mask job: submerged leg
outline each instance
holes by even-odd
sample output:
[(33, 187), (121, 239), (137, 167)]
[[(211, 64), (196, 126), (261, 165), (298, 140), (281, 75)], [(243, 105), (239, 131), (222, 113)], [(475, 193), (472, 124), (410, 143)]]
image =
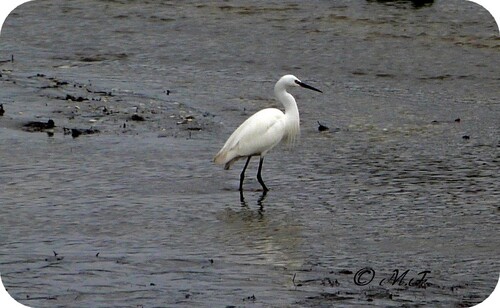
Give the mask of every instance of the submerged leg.
[(264, 158), (262, 157), (260, 157), (259, 167), (258, 169), (257, 178), (259, 182), (263, 188), (264, 192), (267, 192), (268, 190), (268, 189), (264, 183), (262, 179), (261, 174), (262, 166)]
[(243, 184), (245, 172), (251, 158), (251, 156), (248, 156), (248, 158), (242, 171), (240, 175), (240, 180), (239, 191), (242, 192), (243, 188)]

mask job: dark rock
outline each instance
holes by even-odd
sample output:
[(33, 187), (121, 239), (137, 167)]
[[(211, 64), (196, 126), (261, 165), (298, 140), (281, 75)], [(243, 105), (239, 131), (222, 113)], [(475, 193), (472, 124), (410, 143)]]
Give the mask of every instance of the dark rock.
[(39, 132), (44, 131), (49, 129), (53, 129), (55, 127), (55, 123), (53, 120), (49, 119), (46, 123), (44, 122), (30, 122), (24, 125), (25, 130), (32, 132)]
[(67, 94), (65, 98), (67, 100), (75, 101), (77, 102), (81, 102), (87, 100), (88, 100), (88, 99), (81, 97), (82, 96), (76, 97), (72, 95), (68, 94)]
[(64, 130), (64, 134), (66, 135), (71, 134), (73, 138), (76, 138), (80, 136), (81, 135), (87, 135), (99, 133), (100, 131), (96, 129), (91, 128), (89, 129), (67, 128), (63, 128)]
[(135, 121), (145, 121), (145, 118), (137, 114), (135, 114), (131, 116), (130, 119), (130, 120)]
[(319, 126), (318, 127), (318, 131), (320, 131), (320, 132), (329, 130), (329, 128), (327, 126), (323, 125), (318, 121), (319, 122), (317, 122)]

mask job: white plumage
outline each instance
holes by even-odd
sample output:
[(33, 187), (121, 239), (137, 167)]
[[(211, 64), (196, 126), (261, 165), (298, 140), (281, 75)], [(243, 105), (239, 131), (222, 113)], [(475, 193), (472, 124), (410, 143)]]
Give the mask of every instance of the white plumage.
[(293, 96), (287, 92), (287, 88), (295, 86), (299, 86), (320, 92), (321, 91), (302, 82), (293, 75), (285, 75), (279, 79), (274, 88), (274, 92), (277, 100), (281, 102), (285, 108), (285, 112), (275, 108), (268, 108), (261, 110), (254, 114), (241, 124), (232, 134), (221, 149), (214, 158), (215, 164), (223, 164), (225, 169), (229, 169), (238, 159), (246, 157), (248, 158), (244, 168), (240, 176), (240, 191), (241, 191), (246, 168), (252, 156), (260, 156), (260, 162), (257, 177), (264, 190), (268, 190), (261, 178), (261, 169), (264, 156), (272, 149), (281, 142), (293, 143), (299, 135), (300, 131), (300, 122), (299, 113), (296, 102)]

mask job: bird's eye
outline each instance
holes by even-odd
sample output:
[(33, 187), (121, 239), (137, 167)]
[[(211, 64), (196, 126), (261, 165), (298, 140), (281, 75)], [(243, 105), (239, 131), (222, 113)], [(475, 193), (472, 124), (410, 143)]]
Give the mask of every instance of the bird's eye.
[(295, 83), (299, 85), (300, 85), (301, 82), (300, 81), (296, 79), (297, 80), (294, 80)]

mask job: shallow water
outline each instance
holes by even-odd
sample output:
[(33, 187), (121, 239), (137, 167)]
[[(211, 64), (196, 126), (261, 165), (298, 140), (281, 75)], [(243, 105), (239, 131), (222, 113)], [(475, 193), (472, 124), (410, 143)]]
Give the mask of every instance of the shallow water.
[[(404, 1), (384, 3), (373, 1), (268, 2), (258, 6), (247, 1), (205, 3), (145, 3), (133, 1), (38, 1), (18, 7), (4, 23), (0, 39), (0, 60), (14, 58), (14, 62), (2, 61), (0, 101), (7, 111), (0, 119), (1, 246), (0, 273), (11, 296), (32, 307), (75, 306), (340, 306), (399, 306), (403, 305), (470, 306), (487, 298), (498, 280), (499, 230), (498, 140), (500, 39), (492, 17), (478, 5), (462, 1), (439, 1), (419, 9)], [(276, 105), (271, 95), (274, 82), (287, 72), (324, 91), (324, 95), (299, 89), (293, 91), (301, 113), (302, 137), (295, 149), (278, 148), (266, 158), (263, 175), (270, 192), (264, 197), (255, 178), (256, 158), (247, 173), (243, 203), (237, 191), (241, 163), (226, 172), (210, 161), (234, 128), (257, 109)], [(55, 120), (55, 135), (22, 131), (23, 122)], [(64, 134), (64, 128), (96, 128), (101, 133), (74, 138)], [(429, 271), (421, 285), (409, 285), (410, 278), (422, 278), (421, 271)], [(389, 281), (396, 268), (403, 283)], [(317, 120), (331, 128), (319, 134)], [(130, 120), (136, 111), (145, 121)]]

